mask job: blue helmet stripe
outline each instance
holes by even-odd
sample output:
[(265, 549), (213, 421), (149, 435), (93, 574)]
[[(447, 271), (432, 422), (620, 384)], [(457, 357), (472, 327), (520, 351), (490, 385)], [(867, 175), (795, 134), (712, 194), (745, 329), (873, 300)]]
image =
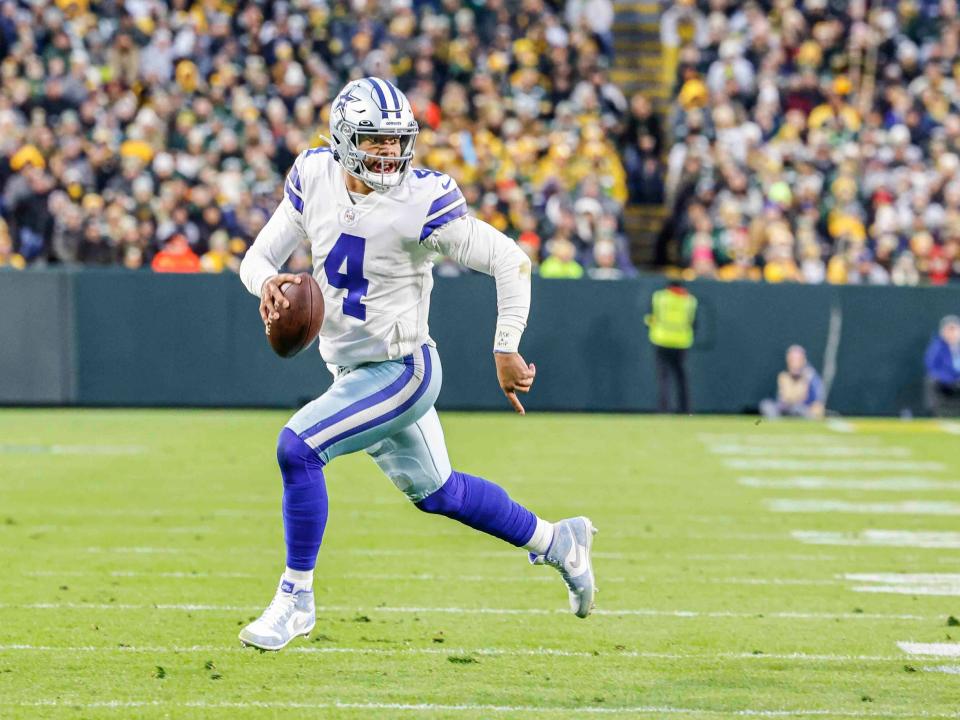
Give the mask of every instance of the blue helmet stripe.
[(397, 91), (393, 84), (388, 81), (384, 81), (388, 88), (392, 96), (394, 102), (394, 106), (396, 110), (397, 117), (400, 117), (400, 112), (402, 109), (402, 105), (399, 98)]
[(380, 101), (380, 106), (383, 118), (387, 118), (387, 113), (386, 109), (387, 103), (385, 94), (375, 79), (371, 77), (367, 79), (375, 91)]

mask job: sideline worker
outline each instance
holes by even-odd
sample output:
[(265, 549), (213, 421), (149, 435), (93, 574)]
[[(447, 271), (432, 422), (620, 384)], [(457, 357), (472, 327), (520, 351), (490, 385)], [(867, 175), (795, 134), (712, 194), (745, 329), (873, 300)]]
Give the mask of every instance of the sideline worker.
[(960, 318), (956, 315), (947, 315), (940, 322), (939, 334), (932, 339), (925, 353), (925, 358), (928, 406), (935, 417), (960, 417)]
[(677, 401), (677, 412), (687, 414), (691, 412), (689, 387), (685, 368), (686, 352), (694, 342), (694, 330), (697, 308), (697, 299), (678, 281), (671, 281), (666, 288), (656, 291), (652, 297), (652, 313), (644, 317), (649, 329), (649, 339), (656, 349), (656, 368), (658, 388), (658, 412), (669, 412), (668, 394), (671, 374), (676, 387)]

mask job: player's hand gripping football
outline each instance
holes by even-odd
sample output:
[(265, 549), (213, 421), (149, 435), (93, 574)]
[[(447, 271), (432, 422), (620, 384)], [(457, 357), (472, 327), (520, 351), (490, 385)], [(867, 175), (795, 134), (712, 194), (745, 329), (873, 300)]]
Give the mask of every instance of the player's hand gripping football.
[(528, 393), (533, 383), (536, 373), (535, 364), (528, 364), (519, 353), (503, 353), (495, 352), (494, 356), (496, 365), (498, 380), (503, 391), (517, 413), (521, 415), (525, 415), (525, 409), (518, 399), (516, 393)]
[(261, 293), (261, 300), (259, 308), (262, 319), (266, 327), (266, 331), (269, 336), (270, 321), (280, 318), (280, 310), (291, 307), (289, 301), (284, 297), (281, 289), (284, 284), (292, 282), (297, 284), (301, 284), (301, 278), (294, 274), (282, 273), (265, 280)]

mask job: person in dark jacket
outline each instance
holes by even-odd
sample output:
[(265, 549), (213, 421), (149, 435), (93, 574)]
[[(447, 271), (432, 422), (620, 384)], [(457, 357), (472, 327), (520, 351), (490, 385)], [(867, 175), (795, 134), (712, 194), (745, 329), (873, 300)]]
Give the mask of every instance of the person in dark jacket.
[(960, 318), (956, 315), (948, 315), (941, 320), (939, 334), (932, 339), (925, 353), (926, 378), (928, 406), (934, 416), (942, 417), (946, 416), (955, 417), (960, 416)]
[(102, 232), (99, 223), (95, 221), (89, 221), (84, 225), (82, 238), (79, 245), (77, 255), (78, 261), (84, 264), (94, 266), (107, 266), (115, 264), (117, 259), (116, 249)]

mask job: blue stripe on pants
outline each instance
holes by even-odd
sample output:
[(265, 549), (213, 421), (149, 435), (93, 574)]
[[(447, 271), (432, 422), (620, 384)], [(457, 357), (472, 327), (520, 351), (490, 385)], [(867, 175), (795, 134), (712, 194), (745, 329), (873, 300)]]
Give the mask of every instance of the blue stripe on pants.
[(363, 365), (339, 377), (324, 394), (304, 407), (291, 418), (287, 426), (301, 437), (318, 455), (325, 464), (337, 456), (368, 448), (418, 420), (433, 406), (442, 384), (442, 371), (435, 348), (424, 345), (411, 356), (398, 360)]
[(429, 353), (424, 353), (424, 376), (414, 393), (398, 406), (385, 412), (385, 413), (354, 428), (348, 429), (318, 446), (318, 451), (322, 451), (337, 442), (387, 422), (398, 417), (414, 405), (429, 387), (431, 375), (431, 365)]

